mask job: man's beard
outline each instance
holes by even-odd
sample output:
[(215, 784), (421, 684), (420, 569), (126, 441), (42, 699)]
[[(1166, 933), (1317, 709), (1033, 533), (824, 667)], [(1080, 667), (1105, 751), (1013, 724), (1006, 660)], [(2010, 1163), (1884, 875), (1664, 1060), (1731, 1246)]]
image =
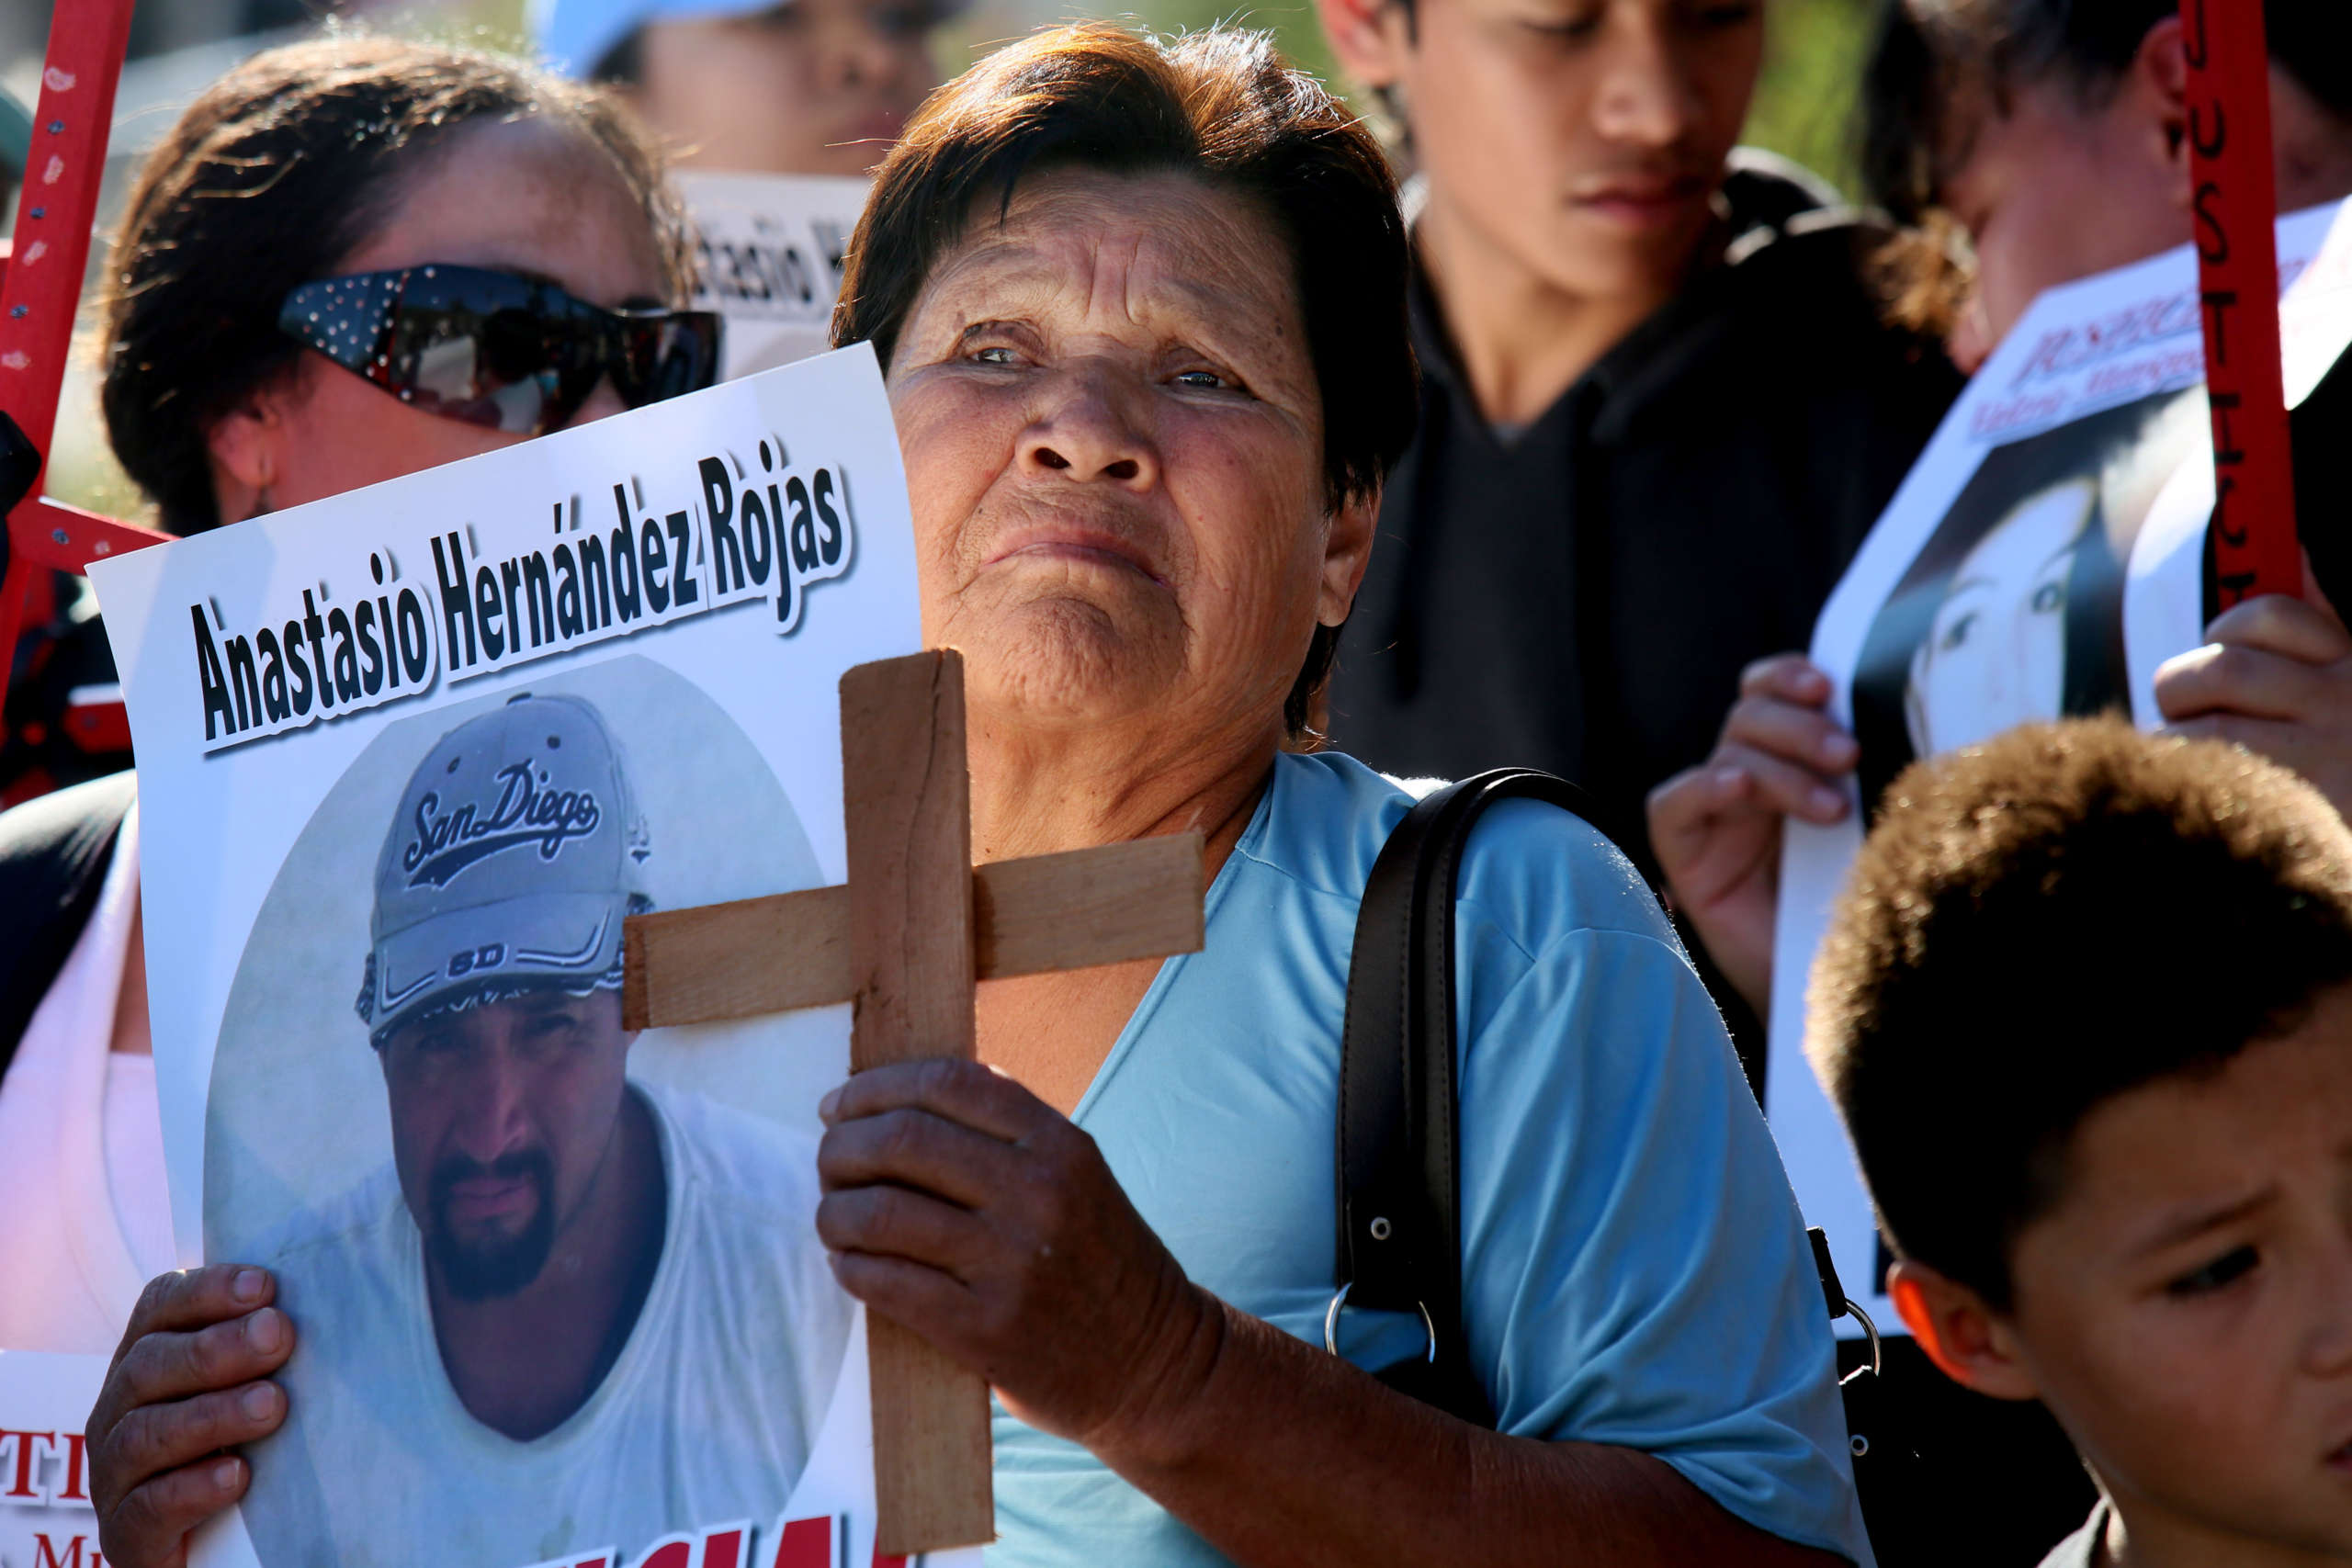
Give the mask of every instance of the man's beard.
[[(551, 1251), (556, 1229), (552, 1163), (545, 1151), (533, 1149), (505, 1156), (487, 1165), (453, 1155), (433, 1170), (428, 1186), (428, 1206), (431, 1221), (425, 1243), (445, 1287), (457, 1300), (473, 1302), (507, 1297), (528, 1286), (538, 1277)], [(481, 1177), (529, 1179), (537, 1200), (532, 1219), (521, 1233), (463, 1243), (454, 1235), (447, 1213), (450, 1190), (458, 1181)]]

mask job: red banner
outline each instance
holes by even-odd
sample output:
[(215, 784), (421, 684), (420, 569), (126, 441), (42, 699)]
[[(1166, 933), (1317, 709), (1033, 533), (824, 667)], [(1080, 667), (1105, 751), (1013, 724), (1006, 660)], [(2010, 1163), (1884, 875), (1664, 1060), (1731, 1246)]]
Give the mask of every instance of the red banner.
[(2268, 56), (2262, 5), (2254, 0), (2180, 0), (2188, 73), (2187, 110), (2217, 487), (2212, 529), (2215, 565), (2222, 608), (2260, 593), (2301, 594), (2304, 576), (2295, 520), (2289, 428), (2283, 396), (2275, 223), (2277, 206), (2268, 96)]
[(132, 6), (125, 0), (58, 0), (35, 112), (12, 254), (0, 290), (0, 404), (38, 448), (47, 453), (91, 240), (118, 79), (124, 56)]

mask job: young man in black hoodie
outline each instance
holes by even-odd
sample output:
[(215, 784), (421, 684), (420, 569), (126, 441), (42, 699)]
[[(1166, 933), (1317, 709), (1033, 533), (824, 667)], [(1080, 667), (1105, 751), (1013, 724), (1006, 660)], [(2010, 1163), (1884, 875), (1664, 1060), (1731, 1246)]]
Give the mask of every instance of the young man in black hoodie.
[(1540, 766), (1577, 781), (1594, 796), (1604, 827), (1653, 874), (1640, 807), (1653, 784), (1706, 755), (1747, 661), (1806, 639), (1820, 604), (1961, 384), (1939, 347), (1888, 326), (1863, 271), (1879, 236), (1801, 169), (1735, 147), (1762, 59), (1762, 0), (1317, 0), (1341, 62), (1387, 103), (1409, 137), (1419, 276), (1412, 308), (1424, 381), (1421, 434), (1386, 491), (1379, 539), (1329, 696), (1329, 728), (1337, 745), (1391, 773), (1458, 776), (1502, 763)]

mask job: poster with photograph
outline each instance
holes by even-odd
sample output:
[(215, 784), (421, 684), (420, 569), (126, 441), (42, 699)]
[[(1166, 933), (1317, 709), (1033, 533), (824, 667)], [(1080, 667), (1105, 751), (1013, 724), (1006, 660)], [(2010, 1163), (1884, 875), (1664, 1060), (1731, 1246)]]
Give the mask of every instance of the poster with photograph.
[(84, 1427), (104, 1379), (107, 1357), (0, 1350), (0, 1568), (100, 1568), (96, 1519), (90, 1498)]
[(828, 347), (830, 318), (840, 289), (844, 253), (867, 197), (871, 182), (855, 176), (759, 175), (680, 170), (673, 176), (686, 201), (697, 231), (698, 286), (693, 307), (721, 312), (727, 324), (720, 373), (727, 378), (740, 378), (822, 353)]
[(621, 1023), (625, 917), (845, 880), (837, 682), (849, 666), (920, 648), (911, 532), (893, 423), (871, 351), (861, 347), (102, 564), (93, 572), (123, 678), (141, 763), (141, 877), (158, 1077), (176, 1235), (185, 1258), (266, 1265), (297, 1329), (285, 1429), (253, 1449), (250, 1496), (200, 1540), (199, 1568), (389, 1568), (427, 1561), (474, 1568), (863, 1568), (873, 1540), (871, 1444), (861, 1319), (833, 1281), (814, 1231), (816, 1103), (848, 1070), (847, 1007), (632, 1035)]
[[(2204, 541), (2214, 494), (2211, 424), (2203, 388), (2203, 310), (2194, 251), (2184, 248), (2049, 291), (2035, 302), (1963, 391), (1850, 566), (1819, 618), (1810, 656), (1832, 678), (1832, 714), (1861, 744), (1849, 818), (1827, 829), (1790, 821), (1784, 837), (1775, 942), (1766, 1111), (1807, 1222), (1827, 1230), (1840, 1280), (1884, 1332), (1901, 1329), (1882, 1287), (1887, 1260), (1844, 1132), (1803, 1054), (1805, 981), (1835, 901), (1885, 786), (1912, 761), (1978, 742), (2021, 723), (2121, 708), (2154, 725), (2153, 672), (2164, 660), (2199, 645), (2210, 613)], [(2352, 225), (2332, 207), (2281, 219), (2278, 229), (2290, 400), (2311, 389), (2352, 335)]]

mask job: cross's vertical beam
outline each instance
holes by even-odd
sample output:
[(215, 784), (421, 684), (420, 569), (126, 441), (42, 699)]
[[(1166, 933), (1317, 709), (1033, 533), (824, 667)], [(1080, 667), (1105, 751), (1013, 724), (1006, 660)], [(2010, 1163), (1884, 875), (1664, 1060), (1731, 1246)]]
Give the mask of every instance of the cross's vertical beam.
[[(841, 705), (854, 1018), (852, 1044), (853, 1071), (905, 1060), (974, 1055), (976, 959), (962, 662), (954, 650), (937, 650), (852, 668), (841, 681)], [(888, 1318), (868, 1314), (879, 1552), (887, 1556), (985, 1542), (993, 1537), (988, 1393), (984, 1382)]]

